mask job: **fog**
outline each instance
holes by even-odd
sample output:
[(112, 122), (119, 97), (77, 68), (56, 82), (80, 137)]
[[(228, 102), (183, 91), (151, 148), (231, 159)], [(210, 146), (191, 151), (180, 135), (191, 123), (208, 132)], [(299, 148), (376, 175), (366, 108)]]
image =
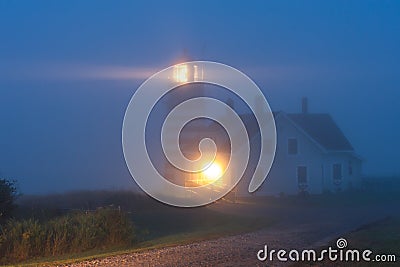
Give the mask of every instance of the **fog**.
[(132, 1), (128, 7), (106, 1), (86, 2), (33, 2), (22, 5), (11, 1), (2, 1), (0, 6), (0, 176), (17, 180), (23, 193), (39, 193), (60, 192), (78, 189), (122, 189), (137, 188), (126, 167), (122, 152), (121, 131), (125, 109), (138, 86), (154, 73), (166, 67), (178, 63), (185, 54), (194, 60), (210, 60), (224, 63), (239, 69), (253, 79), (262, 90), (273, 111), (301, 112), (301, 97), (308, 97), (310, 113), (329, 113), (352, 144), (357, 154), (363, 158), (363, 176), (389, 176), (400, 175), (398, 152), (400, 148), (399, 101), (400, 97), (400, 3), (394, 1), (383, 4), (375, 1), (363, 6), (361, 1), (290, 3), (254, 3), (245, 8), (232, 2), (201, 1), (136, 4)]

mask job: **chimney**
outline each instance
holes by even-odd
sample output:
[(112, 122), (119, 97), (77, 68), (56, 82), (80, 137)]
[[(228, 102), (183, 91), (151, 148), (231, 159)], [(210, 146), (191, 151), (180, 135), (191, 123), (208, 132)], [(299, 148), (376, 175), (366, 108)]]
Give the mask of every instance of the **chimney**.
[(302, 112), (303, 114), (307, 114), (308, 112), (308, 101), (307, 97), (303, 97), (302, 100)]

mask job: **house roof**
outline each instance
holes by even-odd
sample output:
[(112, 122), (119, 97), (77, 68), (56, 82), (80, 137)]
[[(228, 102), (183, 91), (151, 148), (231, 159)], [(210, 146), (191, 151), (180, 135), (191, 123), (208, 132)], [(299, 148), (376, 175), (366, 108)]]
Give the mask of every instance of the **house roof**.
[[(344, 151), (354, 152), (352, 145), (329, 114), (321, 113), (323, 114), (313, 113), (305, 113), (289, 114), (281, 111), (272, 113), (276, 119), (279, 114), (282, 114), (320, 146), (327, 151), (335, 152)], [(218, 129), (222, 127), (218, 123), (211, 121), (207, 123), (208, 127), (201, 129), (201, 127), (197, 125), (199, 128), (198, 130), (196, 126), (192, 127), (191, 131), (194, 135), (187, 136), (188, 140), (184, 140), (187, 142), (192, 143), (196, 140), (200, 141), (206, 132), (213, 133), (218, 133)], [(252, 139), (260, 134), (258, 124), (253, 114), (240, 114), (240, 117), (246, 126), (249, 135), (249, 139)]]
[(337, 125), (329, 114), (312, 114), (307, 113), (303, 114), (286, 114), (289, 119), (299, 127), (319, 144), (325, 149), (329, 151), (352, 151), (354, 150), (352, 146), (346, 137)]

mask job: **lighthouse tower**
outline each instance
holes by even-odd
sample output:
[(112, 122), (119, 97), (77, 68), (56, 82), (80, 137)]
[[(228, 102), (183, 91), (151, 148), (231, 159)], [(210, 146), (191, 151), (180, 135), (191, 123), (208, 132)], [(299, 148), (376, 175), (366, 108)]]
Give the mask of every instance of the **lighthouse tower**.
[[(192, 64), (188, 65), (184, 63), (194, 60), (190, 58), (185, 53), (174, 67), (173, 72), (173, 78), (175, 82), (184, 83), (191, 81), (199, 81), (199, 83), (192, 83), (180, 86), (174, 89), (166, 96), (165, 109), (166, 114), (170, 113), (172, 109), (181, 103), (191, 98), (205, 96), (205, 90), (204, 86), (201, 82), (204, 76), (204, 70), (199, 66)], [(180, 144), (181, 150), (185, 151), (184, 155), (192, 159), (196, 158), (198, 151), (193, 150), (193, 143), (197, 139), (196, 136), (200, 132), (194, 128), (203, 126), (200, 124), (196, 124), (196, 126), (190, 128), (190, 131), (186, 131), (180, 135)], [(195, 174), (184, 172), (176, 168), (167, 161), (164, 164), (164, 169), (165, 177), (171, 182), (183, 186), (187, 186), (189, 181), (194, 179), (193, 177)], [(162, 144), (167, 147), (169, 143), (172, 144), (176, 141), (176, 131), (169, 136), (167, 136), (167, 144)], [(176, 121), (180, 121), (178, 117)], [(191, 147), (191, 150), (186, 148)], [(178, 129), (178, 123), (176, 129)]]

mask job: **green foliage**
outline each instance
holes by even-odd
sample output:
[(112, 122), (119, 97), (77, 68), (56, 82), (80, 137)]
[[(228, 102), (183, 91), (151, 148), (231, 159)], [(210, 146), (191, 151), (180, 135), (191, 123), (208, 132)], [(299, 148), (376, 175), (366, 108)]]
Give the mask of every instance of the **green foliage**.
[(104, 249), (132, 244), (134, 240), (134, 228), (132, 223), (126, 214), (117, 210), (105, 209), (100, 209), (93, 212), (72, 212), (45, 222), (40, 222), (34, 219), (22, 220), (10, 220), (2, 227), (0, 237), (0, 255), (3, 263), (20, 261), (32, 258), (46, 256), (52, 256), (70, 253), (77, 253), (93, 249)]
[(17, 197), (18, 193), (17, 192), (16, 183), (17, 182), (4, 179), (0, 179), (0, 222), (2, 222), (10, 216), (12, 211), (15, 207), (14, 203)]

